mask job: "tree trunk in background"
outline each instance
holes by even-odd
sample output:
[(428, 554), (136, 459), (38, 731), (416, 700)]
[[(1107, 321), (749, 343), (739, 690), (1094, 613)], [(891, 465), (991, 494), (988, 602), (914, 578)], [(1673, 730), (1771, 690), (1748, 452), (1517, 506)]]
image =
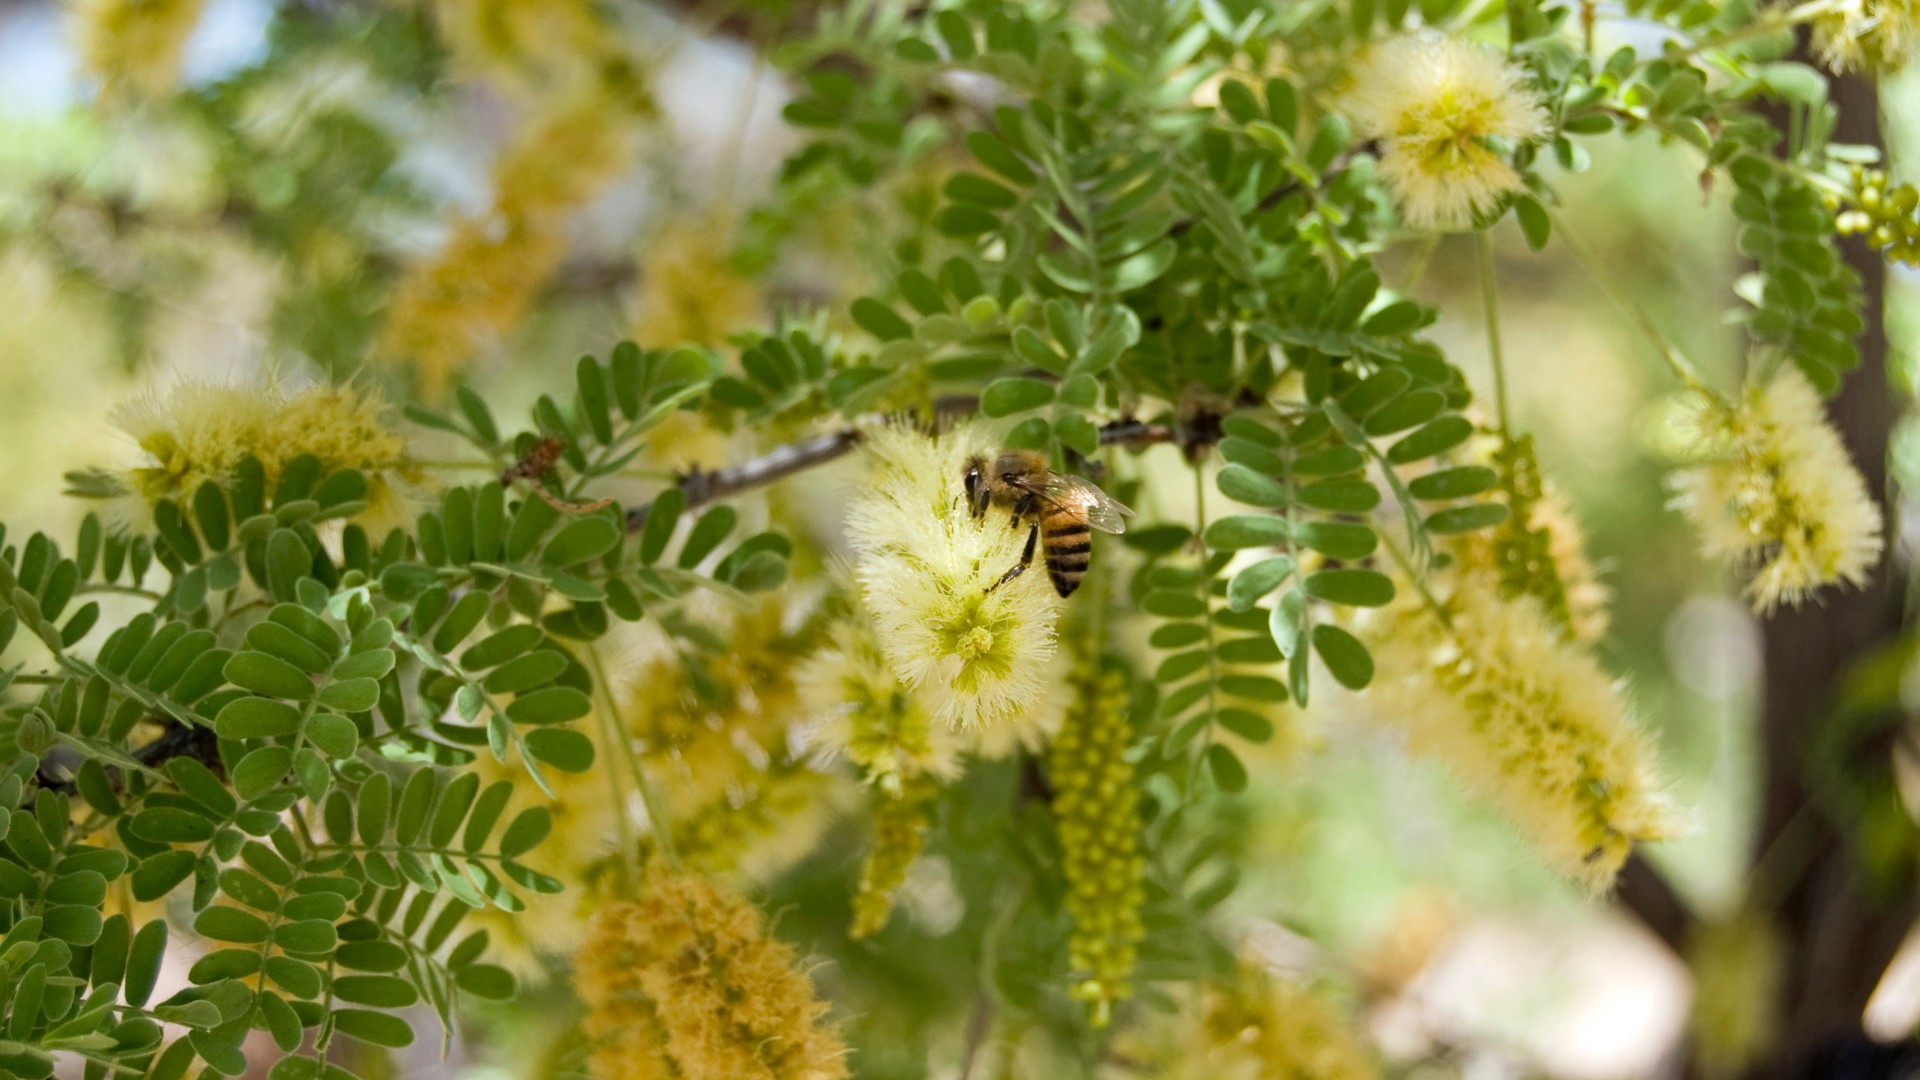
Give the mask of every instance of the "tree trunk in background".
[[(1867, 898), (1855, 840), (1810, 806), (1804, 780), (1808, 748), (1821, 721), (1830, 714), (1845, 676), (1856, 663), (1901, 633), (1902, 584), (1889, 554), (1866, 589), (1834, 589), (1796, 610), (1783, 610), (1764, 623), (1763, 797), (1754, 857), (1766, 857), (1769, 870), (1788, 871), (1776, 914), (1785, 937), (1785, 974), (1777, 1050), (1754, 1074), (1767, 1080), (1849, 1076), (1889, 1076), (1860, 1030), (1863, 1007), (1915, 915), (1912, 888), (1892, 902)], [(1887, 342), (1883, 309), (1886, 262), (1857, 237), (1843, 241), (1844, 255), (1864, 284), (1866, 326), (1859, 342), (1861, 362), (1829, 409), (1871, 492), (1885, 493), (1889, 436), (1900, 409), (1887, 378)], [(1833, 97), (1841, 113), (1836, 142), (1882, 145), (1876, 88), (1870, 80), (1847, 76), (1833, 81)]]

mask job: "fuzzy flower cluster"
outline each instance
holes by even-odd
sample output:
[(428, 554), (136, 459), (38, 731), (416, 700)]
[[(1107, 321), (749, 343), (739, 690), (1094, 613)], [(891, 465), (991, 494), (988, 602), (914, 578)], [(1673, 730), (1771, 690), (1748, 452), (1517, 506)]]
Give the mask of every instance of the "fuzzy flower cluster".
[(641, 270), (633, 322), (633, 340), (644, 347), (668, 347), (684, 344), (718, 346), (734, 330), (759, 323), (766, 310), (765, 298), (758, 283), (729, 264), (729, 228), (717, 213), (711, 220), (670, 224), (640, 252), (639, 263)]
[(641, 764), (656, 781), (680, 856), (692, 867), (759, 881), (778, 873), (813, 850), (842, 795), (834, 778), (809, 766), (795, 751), (796, 727), (803, 715), (793, 674), (805, 643), (786, 628), (787, 607), (770, 602), (732, 613), (709, 633), (725, 648), (679, 650), (663, 644), (635, 664), (619, 710), (640, 753)]
[(514, 75), (563, 74), (601, 58), (612, 29), (598, 16), (589, 0), (435, 0), (433, 7), (437, 25), (463, 77), (494, 76), (510, 81)]
[(924, 844), (941, 785), (960, 775), (962, 756), (1001, 757), (1019, 748), (1035, 749), (1051, 736), (1063, 713), (1061, 695), (1050, 692), (1016, 718), (989, 728), (961, 730), (935, 716), (936, 687), (910, 687), (895, 672), (876, 637), (872, 617), (856, 602), (854, 609), (831, 625), (828, 642), (802, 664), (795, 676), (803, 705), (813, 724), (807, 740), (824, 756), (849, 760), (875, 792), (873, 843), (864, 860), (854, 903), (853, 937), (865, 937), (882, 930), (891, 913), (895, 895)]
[(1370, 48), (1356, 68), (1345, 107), (1362, 136), (1382, 142), (1378, 173), (1400, 205), (1404, 222), (1419, 229), (1457, 227), (1469, 223), (1474, 213), (1490, 211), (1503, 195), (1523, 189), (1521, 176), (1505, 158), (1506, 144), (1526, 141), (1541, 135), (1547, 119), (1536, 95), (1525, 86), (1525, 74), (1482, 45), (1455, 37), (1422, 33), (1395, 38)]
[(1058, 599), (1041, 573), (1029, 573), (988, 591), (1020, 557), (1027, 532), (1010, 528), (1003, 513), (973, 517), (960, 493), (966, 459), (990, 451), (977, 429), (964, 428), (931, 438), (902, 424), (871, 429), (865, 442), (872, 476), (864, 494), (849, 507), (848, 530), (857, 557), (855, 573), (883, 656), (905, 686), (924, 692), (938, 720), (971, 729), (1009, 725), (1044, 702), (1055, 666)]
[(617, 178), (631, 161), (634, 133), (632, 105), (616, 93), (594, 92), (560, 104), (530, 123), (497, 162), (494, 174), (494, 203), (486, 214), (459, 221), (439, 255), (413, 268), (398, 284), (379, 345), (384, 356), (412, 362), (428, 391), (437, 393), (457, 371), (516, 326), (564, 257), (567, 216)]
[(853, 904), (852, 938), (868, 937), (884, 928), (891, 914), (895, 896), (924, 845), (941, 783), (959, 775), (963, 738), (947, 724), (935, 720), (922, 692), (907, 687), (893, 674), (874, 637), (871, 622), (858, 610), (832, 624), (828, 643), (807, 660), (795, 675), (807, 712), (816, 719), (810, 740), (824, 752), (847, 758), (874, 789), (873, 841), (864, 859)]
[(582, 1028), (594, 1043), (588, 1065), (595, 1080), (678, 1077), (688, 1080), (837, 1080), (848, 1075), (843, 1043), (825, 1022), (826, 1006), (797, 966), (793, 949), (769, 936), (762, 915), (743, 898), (724, 892), (705, 878), (657, 869), (648, 874), (640, 901), (606, 906), (596, 912), (587, 942), (575, 957), (575, 987), (587, 1009)]
[(1675, 503), (1700, 530), (1707, 552), (1756, 567), (1747, 592), (1755, 609), (1765, 614), (1782, 604), (1796, 605), (1823, 586), (1838, 583), (1864, 585), (1882, 552), (1881, 513), (1824, 414), (1820, 395), (1796, 367), (1784, 364), (1767, 382), (1749, 386), (1738, 402), (1716, 398), (1698, 400), (1694, 420), (1700, 463), (1674, 475)]
[(1610, 886), (1634, 842), (1668, 838), (1677, 830), (1673, 812), (1657, 790), (1645, 737), (1630, 723), (1619, 689), (1587, 650), (1570, 641), (1533, 596), (1506, 597), (1487, 573), (1435, 574), (1428, 584), (1449, 590), (1444, 621), (1407, 590), (1368, 630), (1380, 674), (1374, 684), (1378, 716), (1405, 731), (1414, 751), (1434, 757), (1513, 821), (1548, 865), (1598, 894)]
[(110, 98), (130, 94), (157, 96), (171, 91), (178, 80), (184, 45), (201, 19), (206, 0), (81, 0), (69, 6), (79, 52), (88, 69), (101, 82), (103, 95)]
[(1252, 962), (1244, 962), (1231, 986), (1212, 988), (1182, 1011), (1174, 1030), (1164, 1037), (1128, 1050), (1127, 1056), (1146, 1068), (1134, 1072), (1158, 1080), (1376, 1080), (1381, 1075), (1349, 1021), (1328, 1000), (1296, 981), (1270, 972)]
[(1836, 72), (1861, 71), (1878, 75), (1890, 75), (1902, 69), (1920, 44), (1920, 5), (1913, 0), (1834, 0), (1813, 22), (1814, 44), (1827, 66)]
[(921, 776), (947, 781), (959, 775), (962, 735), (934, 717), (930, 690), (910, 688), (893, 672), (864, 612), (857, 611), (832, 625), (828, 644), (814, 653), (794, 675), (806, 710), (819, 721), (813, 736), (821, 745), (849, 759), (869, 782), (897, 797), (907, 783)]
[(224, 385), (182, 380), (166, 391), (153, 391), (123, 403), (111, 414), (114, 425), (135, 440), (145, 461), (106, 476), (107, 486), (115, 492), (106, 509), (110, 524), (124, 532), (144, 531), (151, 523), (153, 506), (162, 499), (187, 500), (207, 481), (225, 485), (242, 459), (258, 459), (270, 491), (288, 463), (306, 454), (316, 457), (324, 470), (358, 469), (368, 480), (366, 520), (375, 524), (395, 525), (407, 517), (409, 496), (423, 476), (410, 459), (406, 439), (384, 426), (385, 405), (377, 395), (347, 386), (314, 385), (290, 394), (273, 385)]
[(1062, 850), (1064, 876), (1068, 890), (1066, 906), (1076, 925), (1069, 939), (1070, 964), (1076, 976), (1072, 995), (1093, 1005), (1095, 1026), (1107, 1024), (1114, 1004), (1131, 996), (1131, 981), (1138, 944), (1145, 933), (1142, 918), (1145, 862), (1141, 850), (1140, 793), (1128, 755), (1133, 736), (1127, 713), (1129, 687), (1125, 669), (1090, 658), (1076, 665), (1073, 679), (1076, 696), (1051, 747), (1048, 775), (1055, 793), (1051, 806)]

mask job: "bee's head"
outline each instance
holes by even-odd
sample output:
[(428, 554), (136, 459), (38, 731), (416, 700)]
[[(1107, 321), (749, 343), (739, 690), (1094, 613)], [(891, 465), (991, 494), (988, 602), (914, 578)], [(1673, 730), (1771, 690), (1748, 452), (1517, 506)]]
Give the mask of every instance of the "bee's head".
[(984, 514), (989, 503), (987, 480), (988, 463), (984, 457), (975, 456), (968, 459), (963, 472), (963, 482), (969, 509), (973, 516), (978, 517)]

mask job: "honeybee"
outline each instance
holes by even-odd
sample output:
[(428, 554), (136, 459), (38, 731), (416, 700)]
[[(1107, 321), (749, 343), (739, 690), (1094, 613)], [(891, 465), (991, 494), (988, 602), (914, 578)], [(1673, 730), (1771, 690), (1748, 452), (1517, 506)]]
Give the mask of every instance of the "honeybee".
[(1047, 570), (1054, 586), (1061, 597), (1070, 596), (1084, 579), (1090, 565), (1091, 529), (1117, 534), (1125, 530), (1124, 518), (1134, 513), (1084, 478), (1053, 472), (1045, 455), (1031, 451), (1006, 451), (991, 461), (980, 455), (968, 460), (964, 473), (964, 485), (970, 511), (976, 517), (983, 516), (991, 505), (1012, 511), (1012, 526), (1031, 525), (1021, 561), (986, 590), (990, 592), (1020, 575), (1032, 564), (1038, 543), (1044, 538)]

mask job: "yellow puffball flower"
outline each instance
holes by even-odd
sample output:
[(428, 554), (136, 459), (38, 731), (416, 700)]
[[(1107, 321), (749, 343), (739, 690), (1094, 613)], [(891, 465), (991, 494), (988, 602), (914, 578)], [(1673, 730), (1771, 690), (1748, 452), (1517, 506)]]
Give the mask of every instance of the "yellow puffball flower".
[(1503, 194), (1522, 190), (1521, 178), (1494, 141), (1523, 142), (1541, 135), (1547, 119), (1536, 94), (1524, 85), (1526, 74), (1483, 45), (1451, 36), (1420, 34), (1396, 37), (1367, 49), (1355, 70), (1345, 106), (1361, 136), (1382, 141), (1378, 174), (1398, 201), (1405, 224), (1418, 229), (1458, 227), (1469, 223), (1474, 213), (1490, 211)]
[(79, 0), (71, 5), (71, 18), (79, 53), (90, 72), (102, 82), (103, 95), (110, 98), (132, 93), (147, 96), (159, 96), (173, 90), (178, 80), (184, 46), (201, 19), (206, 0)]
[(864, 494), (849, 507), (848, 530), (857, 555), (856, 576), (883, 655), (906, 686), (923, 691), (941, 721), (974, 730), (1010, 722), (1044, 699), (1055, 646), (1058, 599), (1042, 574), (1028, 573), (988, 591), (1021, 556), (1027, 531), (1010, 528), (1004, 512), (973, 517), (960, 494), (964, 465), (971, 455), (989, 452), (983, 435), (969, 427), (932, 438), (901, 424), (874, 428), (865, 441), (871, 475)]
[(151, 391), (121, 404), (110, 415), (115, 426), (133, 438), (144, 455), (143, 463), (105, 475), (117, 492), (107, 507), (108, 522), (122, 532), (142, 532), (151, 525), (153, 505), (163, 499), (187, 501), (205, 482), (230, 484), (235, 466), (248, 456), (260, 461), (270, 491), (289, 462), (306, 454), (316, 456), (324, 472), (355, 468), (367, 476), (369, 508), (362, 514), (371, 526), (393, 525), (409, 517), (411, 497), (424, 476), (410, 459), (406, 440), (383, 423), (384, 402), (377, 394), (347, 386), (314, 385), (290, 394), (273, 384), (228, 385), (183, 380), (165, 391)]
[(1814, 46), (1828, 67), (1836, 72), (1861, 71), (1876, 75), (1892, 75), (1903, 68), (1920, 42), (1920, 6), (1912, 0), (1835, 0), (1813, 20)]
[(1597, 894), (1609, 888), (1635, 842), (1668, 838), (1678, 831), (1676, 816), (1656, 787), (1647, 740), (1630, 722), (1619, 689), (1590, 653), (1563, 633), (1534, 596), (1504, 597), (1489, 573), (1449, 573), (1430, 576), (1428, 589), (1443, 597), (1444, 622), (1409, 587), (1365, 629), (1379, 669), (1371, 693), (1381, 720), (1405, 732), (1414, 751), (1440, 760), (1469, 788), (1506, 815), (1548, 865)]
[(766, 313), (766, 299), (757, 282), (734, 269), (729, 262), (731, 232), (723, 215), (715, 212), (702, 221), (670, 224), (639, 253), (640, 274), (632, 338), (643, 347), (670, 347), (684, 344), (720, 346), (729, 333), (762, 323)]
[(1512, 512), (1508, 520), (1493, 529), (1464, 534), (1454, 539), (1447, 548), (1464, 572), (1488, 574), (1500, 583), (1503, 595), (1530, 594), (1578, 642), (1591, 645), (1605, 636), (1609, 618), (1609, 596), (1585, 550), (1585, 539), (1569, 503), (1552, 481), (1541, 476), (1530, 436), (1492, 448), (1485, 462), (1501, 475), (1500, 487)]
[(582, 1029), (594, 1043), (588, 1065), (595, 1080), (626, 1080), (659, 1076), (703, 1080), (837, 1080), (848, 1075), (845, 1047), (825, 1021), (826, 1007), (797, 965), (793, 948), (769, 936), (762, 915), (742, 898), (723, 891), (705, 878), (656, 868), (648, 873), (639, 901), (601, 907), (575, 963), (576, 988), (587, 1010)]
[(819, 721), (812, 738), (824, 749), (844, 756), (860, 769), (866, 779), (894, 797), (901, 796), (905, 782), (927, 775), (944, 782), (960, 775), (961, 740), (948, 724), (936, 720), (927, 701), (927, 692), (906, 686), (888, 664), (864, 611), (834, 623), (828, 644), (802, 664), (795, 676), (805, 711)]
[(1826, 420), (1820, 395), (1797, 368), (1788, 363), (1764, 383), (1750, 385), (1738, 401), (1704, 397), (1695, 403), (1696, 451), (1703, 461), (1674, 475), (1675, 504), (1700, 529), (1706, 552), (1757, 567), (1746, 592), (1756, 611), (1767, 613), (1782, 604), (1797, 605), (1822, 586), (1841, 583), (1860, 587), (1867, 581), (1882, 552), (1882, 517), (1837, 433)]

